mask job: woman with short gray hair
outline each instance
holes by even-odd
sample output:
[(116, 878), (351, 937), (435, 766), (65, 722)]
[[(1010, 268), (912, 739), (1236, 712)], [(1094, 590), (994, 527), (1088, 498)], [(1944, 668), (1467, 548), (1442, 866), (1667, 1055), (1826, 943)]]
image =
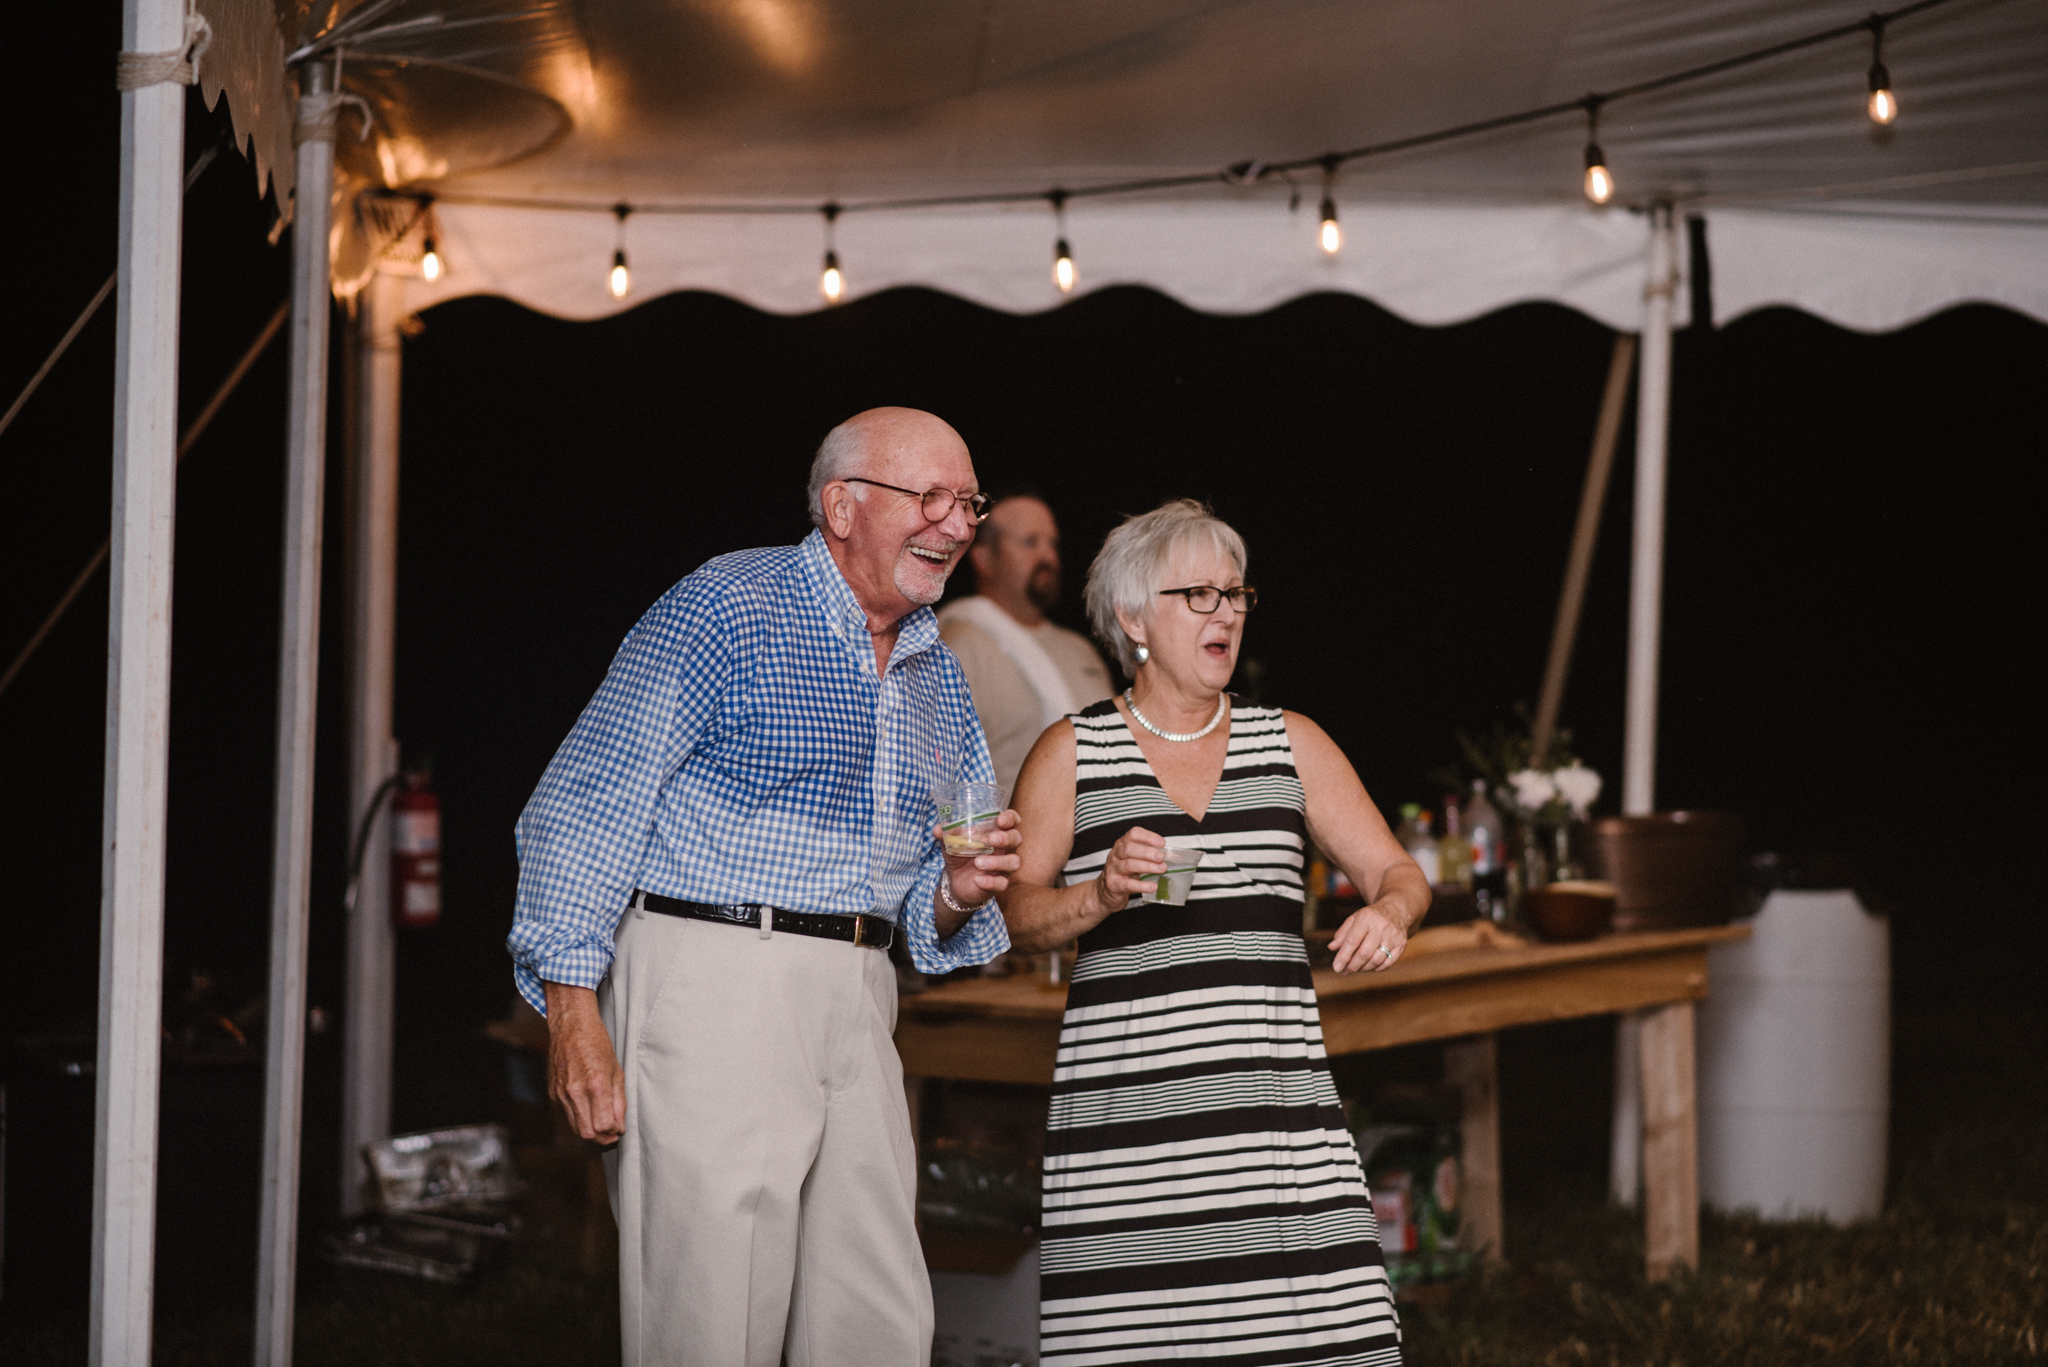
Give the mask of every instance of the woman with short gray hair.
[(1178, 499), (1112, 531), (1090, 570), (1085, 597), (1097, 635), (1134, 681), (1129, 689), (1047, 728), (1017, 781), (1022, 863), (1002, 904), (1014, 949), (1030, 952), (1080, 940), (1057, 1056), (1044, 1170), (1040, 1362), (1065, 1363), (1203, 1358), (1256, 1352), (1260, 1363), (1397, 1363), (1401, 1336), (1362, 1171), (1330, 1076), (1301, 928), (1304, 854), (1309, 838), (1371, 899), (1334, 936), (1337, 972), (1382, 971), (1398, 960), (1430, 894), (1337, 745), (1307, 717), (1234, 699), (1226, 690), (1257, 593), (1247, 583), (1244, 539), (1203, 504)]

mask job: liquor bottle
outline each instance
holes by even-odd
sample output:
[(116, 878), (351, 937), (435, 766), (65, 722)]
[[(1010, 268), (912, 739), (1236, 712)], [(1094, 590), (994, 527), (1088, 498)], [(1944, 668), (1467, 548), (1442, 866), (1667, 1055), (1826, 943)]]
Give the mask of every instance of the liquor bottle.
[(1486, 781), (1475, 778), (1472, 787), (1472, 796), (1463, 811), (1463, 833), (1471, 844), (1473, 887), (1481, 915), (1499, 922), (1507, 916), (1506, 860), (1504, 848), (1504, 824), (1499, 814), (1486, 798)]
[(1444, 885), (1455, 885), (1467, 890), (1473, 888), (1473, 863), (1472, 844), (1464, 834), (1462, 820), (1455, 796), (1447, 794), (1444, 800), (1444, 816), (1445, 832), (1439, 843), (1441, 875), (1437, 881)]
[(1421, 811), (1419, 804), (1411, 802), (1403, 804), (1399, 810), (1401, 820), (1394, 832), (1398, 843), (1406, 850), (1416, 833), (1416, 819)]
[(1441, 881), (1440, 846), (1432, 835), (1430, 814), (1417, 808), (1413, 821), (1413, 832), (1403, 844), (1407, 852), (1420, 868), (1428, 882), (1433, 885)]

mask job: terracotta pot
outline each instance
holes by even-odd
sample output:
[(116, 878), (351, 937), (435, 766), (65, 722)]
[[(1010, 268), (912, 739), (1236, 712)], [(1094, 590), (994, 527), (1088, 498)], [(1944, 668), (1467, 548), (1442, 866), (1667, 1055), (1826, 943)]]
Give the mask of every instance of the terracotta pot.
[(1743, 819), (1730, 812), (1678, 812), (1609, 818), (1591, 824), (1586, 843), (1587, 860), (1595, 875), (1614, 884), (1616, 892), (1614, 927), (1617, 931), (1670, 929), (1725, 923), (1730, 919), (1732, 878), (1743, 843)]

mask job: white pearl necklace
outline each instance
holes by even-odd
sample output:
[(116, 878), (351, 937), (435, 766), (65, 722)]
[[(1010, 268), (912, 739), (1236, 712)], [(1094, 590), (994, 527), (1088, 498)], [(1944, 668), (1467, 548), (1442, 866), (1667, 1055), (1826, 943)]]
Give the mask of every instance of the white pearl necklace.
[(1181, 743), (1197, 740), (1209, 734), (1220, 724), (1228, 711), (1228, 694), (1219, 695), (1217, 710), (1208, 723), (1198, 730), (1183, 733), (1171, 732), (1158, 727), (1145, 717), (1135, 705), (1132, 689), (1126, 688), (1123, 698), (1133, 718), (1147, 731), (1164, 740)]

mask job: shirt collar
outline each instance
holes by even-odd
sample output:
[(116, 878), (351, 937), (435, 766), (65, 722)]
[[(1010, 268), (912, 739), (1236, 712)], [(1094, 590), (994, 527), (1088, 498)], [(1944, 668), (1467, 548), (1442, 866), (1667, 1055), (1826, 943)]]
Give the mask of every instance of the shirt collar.
[[(842, 642), (859, 645), (864, 658), (872, 660), (871, 643), (865, 613), (829, 551), (821, 531), (814, 529), (799, 546), (801, 565), (816, 594), (827, 625)], [(891, 668), (930, 648), (939, 638), (938, 622), (930, 607), (920, 606), (898, 622), (898, 639), (889, 659)]]

